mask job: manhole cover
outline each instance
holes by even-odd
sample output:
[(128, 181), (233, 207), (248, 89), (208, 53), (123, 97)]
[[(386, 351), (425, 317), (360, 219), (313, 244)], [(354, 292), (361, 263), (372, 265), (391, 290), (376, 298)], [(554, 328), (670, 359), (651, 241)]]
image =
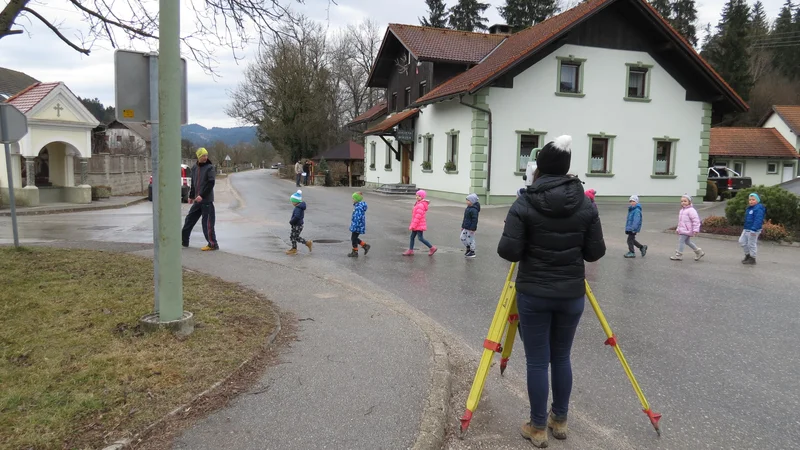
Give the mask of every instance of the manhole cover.
[(313, 242), (315, 244), (330, 244), (341, 243), (344, 241), (343, 240), (323, 239), (314, 239)]

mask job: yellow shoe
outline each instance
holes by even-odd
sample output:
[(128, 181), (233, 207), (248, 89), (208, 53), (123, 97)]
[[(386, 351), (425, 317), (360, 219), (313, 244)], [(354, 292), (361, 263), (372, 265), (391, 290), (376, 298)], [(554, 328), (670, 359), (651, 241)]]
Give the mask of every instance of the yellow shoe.
[(530, 421), (523, 424), (520, 431), (522, 436), (526, 439), (530, 440), (533, 446), (539, 448), (544, 448), (548, 447), (548, 439), (547, 428), (540, 429), (533, 427)]
[(219, 249), (219, 247), (214, 247), (207, 245), (203, 247), (202, 246), (201, 251), (215, 251)]
[(560, 440), (566, 439), (568, 430), (567, 423), (566, 419), (562, 420), (557, 420), (553, 414), (551, 413), (548, 418), (548, 426), (552, 431), (553, 437)]
[(290, 249), (285, 252), (287, 256), (288, 255), (296, 255), (297, 253), (297, 249), (295, 248), (291, 248), (293, 249)]
[(313, 243), (311, 240), (307, 240), (305, 244), (308, 248), (310, 253), (312, 251), (312, 247)]

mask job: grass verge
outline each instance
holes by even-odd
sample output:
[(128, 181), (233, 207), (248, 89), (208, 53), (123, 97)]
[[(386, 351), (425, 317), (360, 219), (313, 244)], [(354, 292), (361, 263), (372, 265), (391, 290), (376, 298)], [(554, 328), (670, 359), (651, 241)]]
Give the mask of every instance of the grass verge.
[(184, 307), (195, 314), (197, 325), (193, 335), (182, 339), (167, 332), (143, 335), (138, 326), (139, 317), (151, 311), (153, 303), (152, 261), (124, 254), (64, 249), (0, 247), (0, 448), (96, 448), (122, 437), (129, 437), (226, 376), (265, 345), (265, 340), (276, 327), (270, 303), (251, 291), (232, 283), (197, 273), (184, 272)]

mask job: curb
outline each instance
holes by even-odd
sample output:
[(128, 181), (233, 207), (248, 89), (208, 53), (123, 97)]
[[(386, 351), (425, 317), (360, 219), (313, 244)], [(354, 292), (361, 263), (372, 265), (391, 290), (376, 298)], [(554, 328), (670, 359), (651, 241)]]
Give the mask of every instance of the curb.
[[(147, 201), (146, 197), (131, 201), (126, 203), (113, 205), (103, 205), (84, 207), (67, 207), (59, 209), (32, 211), (16, 211), (16, 216), (26, 216), (45, 215), (67, 213), (90, 211), (94, 211), (126, 208), (133, 205)], [(10, 211), (0, 212), (0, 217), (8, 217), (11, 215)]]
[(423, 411), (419, 434), (412, 448), (416, 450), (429, 449), (440, 449), (444, 445), (451, 392), (451, 376), (447, 349), (443, 342), (432, 342), (434, 360), (432, 371), (432, 380), (430, 393)]
[[(699, 233), (696, 237), (700, 237), (717, 240), (734, 241), (738, 241), (740, 237), (734, 236), (713, 234), (709, 233)], [(791, 247), (800, 248), (800, 242), (774, 241), (765, 241), (759, 238), (759, 245), (768, 244), (786, 247)], [(662, 233), (671, 234), (675, 234), (675, 230), (666, 229)]]
[[(168, 419), (176, 415), (182, 411), (188, 410), (194, 403), (203, 397), (213, 393), (218, 388), (225, 383), (235, 374), (252, 361), (252, 356), (244, 361), (226, 376), (223, 380), (218, 381), (202, 392), (194, 397), (186, 403), (177, 407), (130, 438), (117, 441), (102, 448), (102, 450), (122, 450), (127, 448), (131, 448), (132, 444), (140, 440), (151, 431)], [(279, 314), (272, 307), (270, 311), (277, 325), (274, 331), (267, 337), (264, 348), (270, 348), (282, 329)]]

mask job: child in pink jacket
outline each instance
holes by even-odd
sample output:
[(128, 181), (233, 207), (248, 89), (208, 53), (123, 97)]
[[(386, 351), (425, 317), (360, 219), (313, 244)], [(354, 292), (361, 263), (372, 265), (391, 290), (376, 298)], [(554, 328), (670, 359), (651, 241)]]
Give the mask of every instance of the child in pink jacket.
[(406, 256), (410, 256), (414, 254), (414, 246), (415, 238), (418, 237), (420, 241), (430, 249), (429, 256), (434, 254), (438, 248), (434, 246), (423, 237), (423, 232), (427, 230), (426, 220), (426, 216), (429, 206), (429, 201), (425, 198), (427, 193), (423, 190), (416, 191), (416, 202), (412, 211), (412, 217), (409, 229), (411, 232), (409, 249), (402, 254)]
[(694, 260), (697, 261), (705, 255), (704, 251), (691, 242), (691, 237), (695, 236), (699, 233), (701, 222), (699, 216), (692, 203), (692, 198), (689, 194), (684, 194), (681, 199), (681, 209), (679, 213), (679, 220), (676, 232), (679, 236), (678, 247), (674, 255), (669, 259), (677, 261), (681, 261), (683, 258), (684, 245), (688, 245), (694, 252), (695, 256)]

